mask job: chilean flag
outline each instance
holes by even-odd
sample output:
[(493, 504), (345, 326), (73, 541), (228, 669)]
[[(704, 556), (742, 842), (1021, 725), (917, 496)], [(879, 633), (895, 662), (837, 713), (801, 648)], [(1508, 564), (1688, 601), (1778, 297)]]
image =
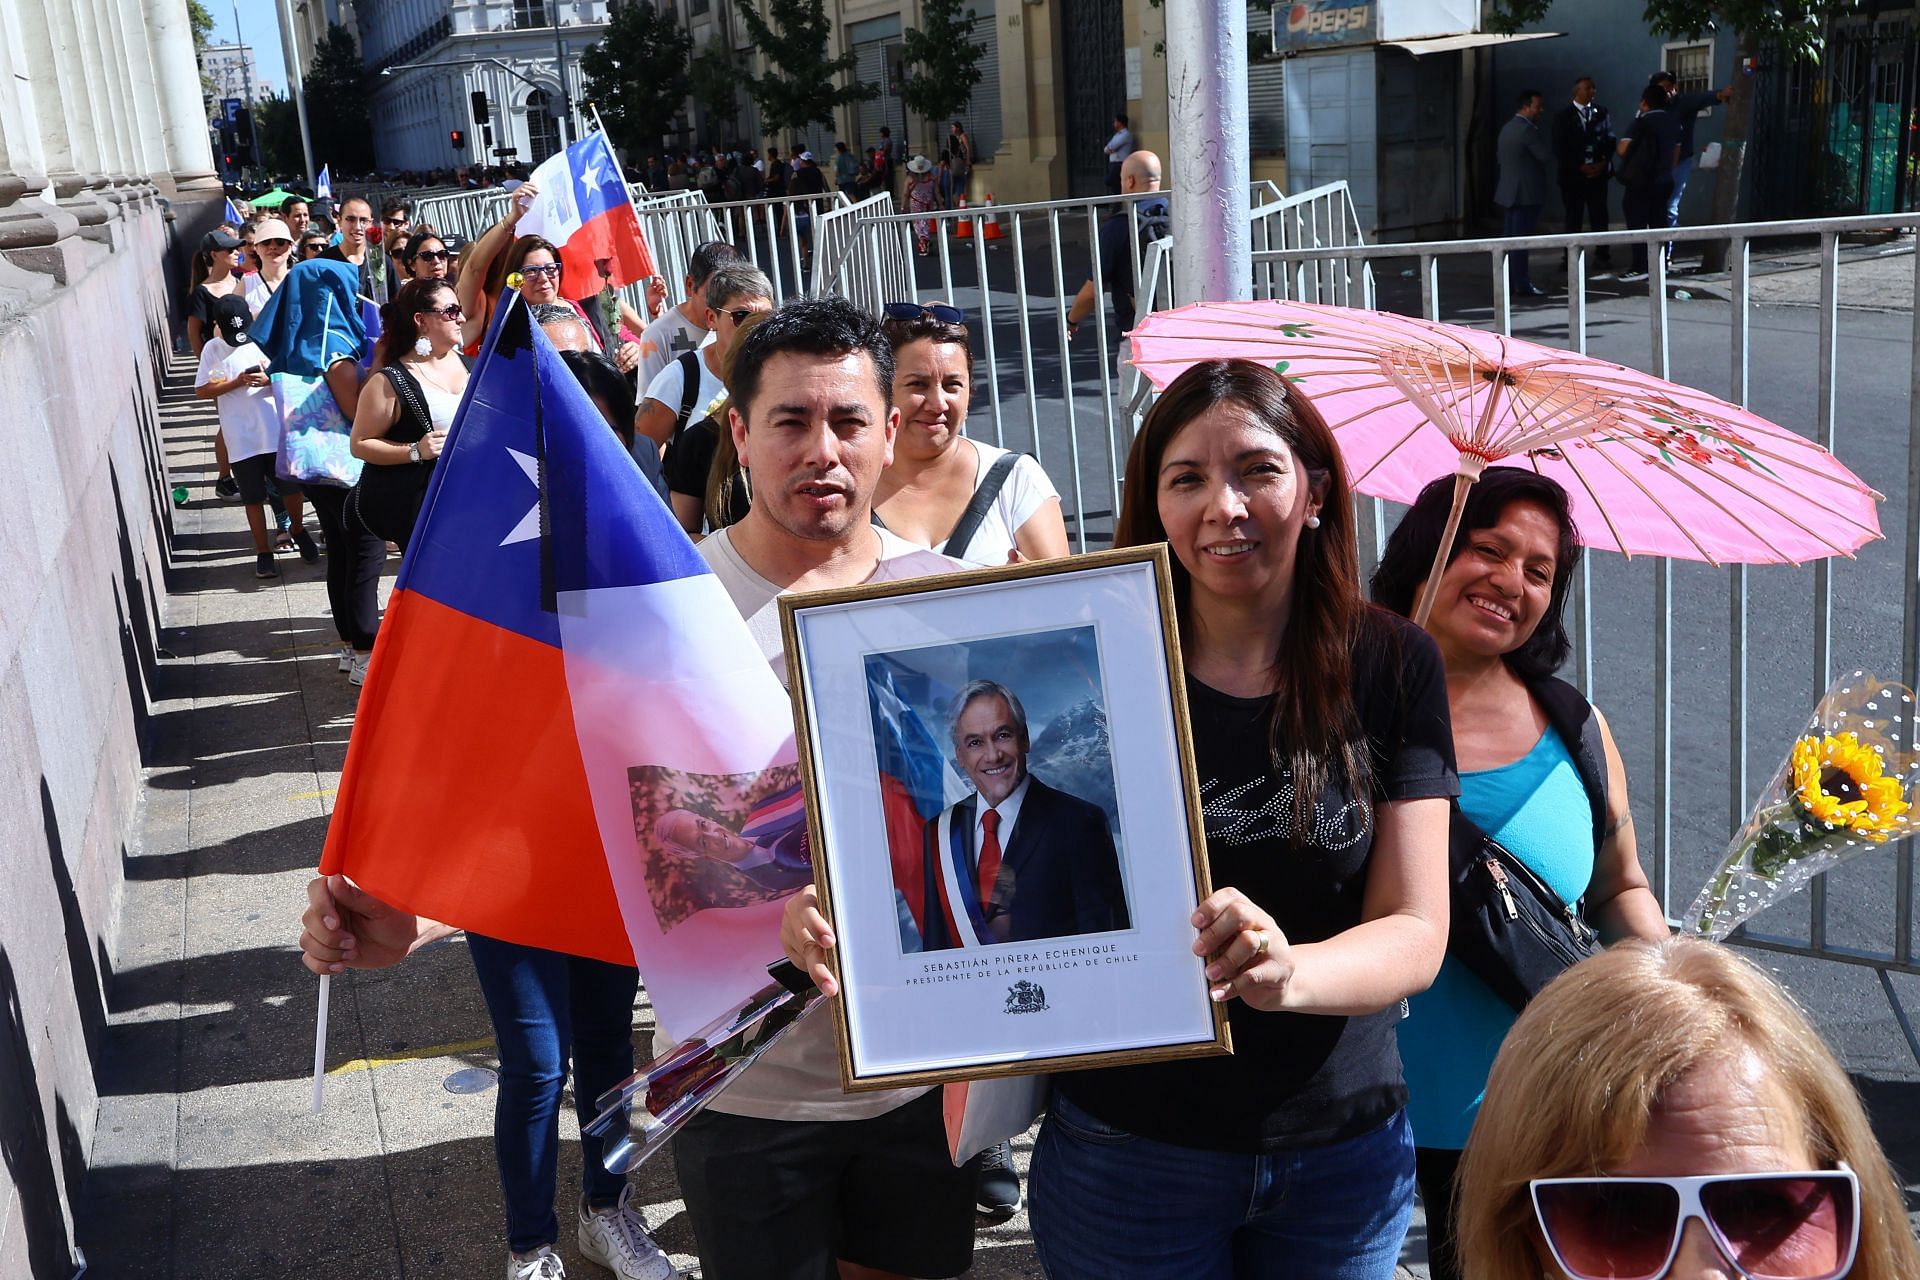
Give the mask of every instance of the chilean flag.
[[(658, 275), (658, 267), (643, 235), (619, 166), (604, 133), (596, 132), (549, 158), (535, 169), (530, 178), (540, 192), (518, 222), (519, 235), (540, 235), (558, 246), (563, 266), (561, 294), (577, 301), (599, 293), (604, 282), (617, 288)], [(608, 276), (603, 283), (602, 263)]]
[(736, 1006), (766, 984), (766, 964), (779, 958), (780, 897), (741, 877), (733, 898), (663, 907), (657, 896), (690, 880), (639, 814), (639, 776), (690, 778), (678, 807), (712, 806), (715, 786), (734, 786), (761, 823), (782, 804), (756, 777), (791, 785), (795, 759), (790, 701), (724, 590), (512, 291), (505, 296), (434, 474), (392, 598), (361, 696), (321, 865), (403, 909), (508, 941), (640, 966), (663, 1023), (683, 1033)]
[[(927, 933), (926, 837), (930, 824), (948, 807), (972, 790), (953, 770), (933, 731), (909, 702), (899, 685), (917, 686), (920, 704), (944, 703), (952, 691), (932, 688), (924, 676), (899, 670), (882, 658), (870, 658), (867, 683), (870, 715), (874, 726), (883, 809), (894, 884), (906, 901), (914, 927), (923, 938)], [(956, 935), (950, 910), (944, 911), (948, 937)], [(946, 894), (936, 891), (933, 898), (945, 906)]]

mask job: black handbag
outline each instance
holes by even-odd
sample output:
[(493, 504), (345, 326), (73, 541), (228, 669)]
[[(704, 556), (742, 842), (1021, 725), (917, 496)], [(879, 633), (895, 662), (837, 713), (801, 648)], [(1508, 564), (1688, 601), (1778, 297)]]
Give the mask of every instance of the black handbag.
[[(430, 460), (384, 465), (367, 464), (349, 495), (348, 512), (369, 534), (406, 549), (435, 464)], [(419, 386), (411, 372), (396, 363), (380, 370), (392, 383), (402, 412), (384, 439), (397, 444), (414, 444), (431, 430), (431, 416)]]
[[(1603, 949), (1599, 938), (1584, 916), (1584, 898), (1565, 903), (1525, 863), (1486, 834), (1460, 810), (1457, 801), (1452, 804), (1449, 829), (1450, 913), (1449, 952), (1517, 1011), (1564, 970)], [(1551, 678), (1528, 686), (1547, 712), (1549, 722), (1569, 746), (1591, 804), (1595, 851), (1601, 847), (1606, 811), (1606, 771), (1603, 741), (1591, 706), (1569, 684)]]

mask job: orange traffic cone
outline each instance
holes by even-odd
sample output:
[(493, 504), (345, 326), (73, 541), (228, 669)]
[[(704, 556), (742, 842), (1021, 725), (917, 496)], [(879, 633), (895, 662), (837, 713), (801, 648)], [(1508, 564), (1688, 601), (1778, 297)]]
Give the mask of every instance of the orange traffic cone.
[[(957, 227), (956, 238), (961, 239), (972, 239), (974, 235), (973, 222), (971, 218), (963, 217), (952, 220)], [(964, 213), (968, 206), (965, 196), (959, 198), (957, 208)]]
[(994, 205), (994, 199), (992, 193), (988, 192), (985, 199), (985, 204), (989, 212), (984, 219), (984, 239), (988, 241), (995, 241), (1005, 238), (997, 214), (991, 212)]

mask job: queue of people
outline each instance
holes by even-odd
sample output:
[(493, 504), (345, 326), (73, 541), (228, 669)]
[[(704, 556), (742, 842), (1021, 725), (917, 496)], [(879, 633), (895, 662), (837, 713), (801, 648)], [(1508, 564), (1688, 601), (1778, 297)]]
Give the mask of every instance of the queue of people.
[[(1056, 1074), (1024, 1196), (1005, 1144), (959, 1169), (949, 1159), (938, 1096), (919, 1090), (843, 1094), (829, 1024), (807, 1021), (675, 1138), (673, 1158), (707, 1278), (958, 1276), (972, 1264), (976, 1221), (1030, 1207), (1035, 1246), (1048, 1276), (1391, 1277), (1419, 1196), (1435, 1277), (1891, 1277), (1920, 1275), (1897, 1186), (1844, 1074), (1784, 991), (1722, 947), (1671, 938), (1634, 848), (1626, 772), (1603, 715), (1555, 675), (1569, 653), (1563, 614), (1580, 547), (1564, 490), (1529, 471), (1490, 468), (1442, 549), (1451, 480), (1436, 482), (1403, 517), (1370, 584), (1361, 583), (1350, 483), (1328, 423), (1294, 385), (1251, 362), (1203, 361), (1166, 388), (1132, 442), (1115, 545), (1168, 544), (1214, 891), (1194, 915), (1194, 948), (1233, 1028), (1233, 1056)], [(897, 301), (873, 316), (838, 298), (775, 303), (769, 280), (723, 241), (697, 248), (678, 305), (652, 290), (644, 316), (569, 302), (555, 246), (519, 232), (520, 201), (470, 247), (416, 224), (405, 202), (345, 200), (334, 245), (304, 209), (210, 234), (196, 259), (189, 337), (263, 573), (273, 565), (269, 511), (311, 562), (304, 506), (319, 518), (342, 671), (358, 683), (379, 632), (378, 583), (392, 546), (403, 555), (492, 311), (514, 286), (727, 591), (774, 669), (785, 678), (778, 599), (787, 593), (1069, 554), (1060, 496), (1035, 460), (969, 437), (974, 335), (963, 309)], [(581, 1255), (622, 1278), (674, 1276), (627, 1184), (582, 1140), (582, 1201), (556, 1207), (560, 1104), (571, 1072), (577, 1111), (631, 1071), (636, 969), (467, 936), (502, 1058), (495, 1132), (508, 1280), (563, 1277), (557, 1243), (568, 1211)], [(1453, 865), (1492, 840), (1589, 923), (1606, 949), (1519, 1002), (1455, 946)], [(453, 929), (391, 908), (337, 875), (312, 881), (299, 943), (315, 973), (386, 967)], [(350, 426), (358, 483), (286, 482), (273, 474), (278, 415), (267, 369), (314, 381)], [(831, 997), (833, 932), (805, 888), (781, 920), (781, 946)], [(1159, 158), (1132, 148), (1116, 167), (1123, 191), (1158, 187)], [(1424, 628), (1413, 625), (1428, 565), (1444, 550), (1447, 566)], [(1116, 240), (1164, 207), (1148, 200), (1114, 222)], [(1075, 324), (1101, 304), (1089, 284), (1073, 304)]]

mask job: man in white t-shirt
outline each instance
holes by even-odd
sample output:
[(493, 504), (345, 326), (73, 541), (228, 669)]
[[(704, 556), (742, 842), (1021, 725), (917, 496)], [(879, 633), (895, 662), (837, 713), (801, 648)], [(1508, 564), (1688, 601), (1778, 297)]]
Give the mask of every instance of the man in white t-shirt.
[[(974, 1176), (949, 1161), (938, 1090), (842, 1093), (832, 1023), (818, 1016), (802, 1023), (674, 1138), (676, 1166), (707, 1280), (828, 1275), (839, 1260), (841, 1276), (955, 1276), (971, 1265)], [(950, 571), (957, 562), (910, 544), (870, 524), (872, 495), (891, 455), (899, 414), (891, 408), (892, 352), (877, 321), (838, 297), (793, 301), (753, 331), (736, 362), (728, 417), (742, 465), (753, 468), (754, 505), (744, 518), (698, 544), (776, 670), (785, 677), (777, 597), (784, 593)]]
[(637, 388), (644, 392), (663, 369), (685, 352), (698, 349), (712, 340), (704, 295), (706, 284), (715, 270), (728, 263), (743, 260), (739, 251), (725, 241), (715, 240), (700, 244), (692, 254), (684, 281), (686, 296), (682, 304), (667, 309), (645, 327), (640, 340), (640, 362), (637, 367)]
[[(773, 286), (764, 273), (750, 263), (738, 260), (717, 268), (708, 279), (703, 300), (704, 315), (713, 340), (693, 355), (685, 354), (671, 362), (647, 385), (635, 419), (636, 448), (644, 437), (670, 454), (672, 444), (689, 425), (702, 421), (717, 409), (727, 390), (722, 375), (724, 358), (740, 325), (752, 314), (773, 310)], [(697, 388), (689, 398), (686, 380), (690, 367), (700, 375)]]
[(294, 540), (304, 561), (318, 562), (318, 547), (302, 525), (299, 491), (273, 475), (282, 424), (271, 389), (267, 357), (248, 335), (252, 311), (237, 292), (217, 300), (212, 318), (215, 330), (202, 349), (195, 381), (196, 396), (216, 402), (221, 435), (246, 515), (256, 557), (255, 577), (268, 580), (279, 576), (263, 508), (271, 503), (283, 503), (291, 518)]

